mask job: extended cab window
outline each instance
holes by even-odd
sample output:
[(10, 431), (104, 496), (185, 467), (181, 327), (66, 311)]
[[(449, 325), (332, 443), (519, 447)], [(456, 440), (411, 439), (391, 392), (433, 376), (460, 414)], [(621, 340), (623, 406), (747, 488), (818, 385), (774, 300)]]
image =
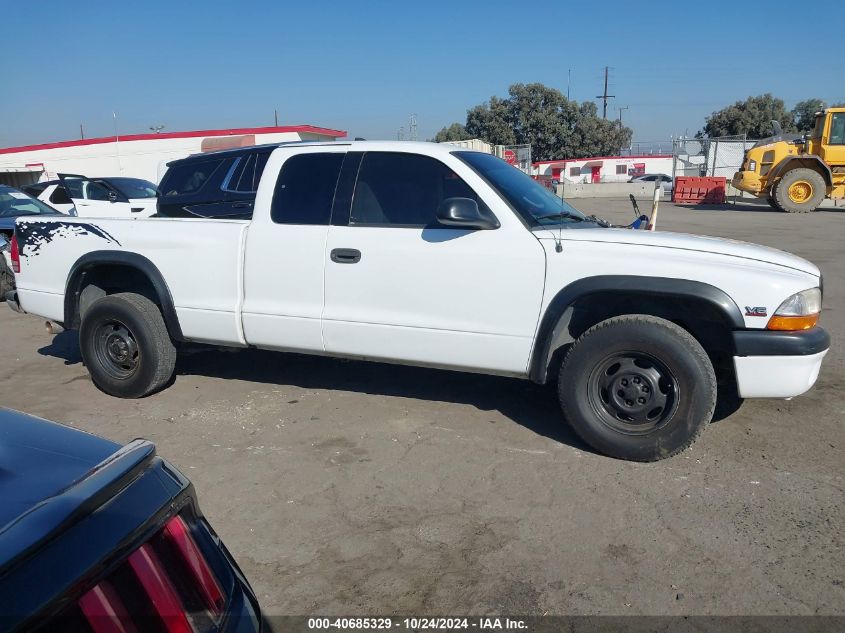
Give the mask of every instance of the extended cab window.
[(281, 224), (297, 224), (328, 225), (329, 223), (336, 185), (345, 154), (337, 152), (331, 153), (309, 153), (292, 156), (284, 162), (275, 187), (271, 210), (271, 218), (273, 222)]
[(229, 160), (221, 158), (204, 161), (190, 161), (186, 163), (170, 167), (164, 177), (159, 188), (163, 197), (194, 193), (199, 190), (202, 186), (224, 162), (231, 164)]
[(401, 153), (379, 152), (368, 152), (363, 157), (354, 193), (349, 221), (350, 225), (385, 225), (423, 227), (436, 223), (436, 210), (444, 199), (454, 197), (470, 198), (481, 204), (475, 192), (448, 167), (438, 160), (425, 156)]

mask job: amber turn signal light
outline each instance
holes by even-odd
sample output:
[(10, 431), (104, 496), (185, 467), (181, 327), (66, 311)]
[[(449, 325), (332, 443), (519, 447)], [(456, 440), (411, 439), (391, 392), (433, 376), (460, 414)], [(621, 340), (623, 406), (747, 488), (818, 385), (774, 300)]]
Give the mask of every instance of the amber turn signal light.
[(767, 329), (772, 330), (790, 331), (805, 330), (813, 328), (819, 322), (819, 313), (801, 316), (782, 316), (776, 315), (772, 316), (767, 325)]

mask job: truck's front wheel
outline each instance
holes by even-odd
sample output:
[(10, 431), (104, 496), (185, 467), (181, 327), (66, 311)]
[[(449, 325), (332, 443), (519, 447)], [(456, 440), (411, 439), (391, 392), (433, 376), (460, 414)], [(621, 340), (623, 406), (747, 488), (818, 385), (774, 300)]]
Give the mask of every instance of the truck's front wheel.
[(158, 307), (146, 297), (132, 293), (121, 293), (103, 297), (94, 302), (85, 313), (80, 328), (80, 346), (82, 357), (96, 386), (107, 394), (124, 398), (139, 398), (150, 394), (162, 388), (172, 376), (175, 367), (176, 351)]
[(796, 168), (787, 172), (775, 186), (774, 197), (778, 207), (784, 211), (791, 213), (799, 213), (815, 211), (825, 198), (826, 192), (826, 184), (822, 176), (811, 168)]
[(597, 450), (617, 458), (639, 461), (654, 461), (675, 455), (692, 444), (712, 418), (716, 400), (716, 380), (712, 364), (700, 344), (686, 331), (670, 321), (646, 315), (624, 315), (601, 322), (584, 333), (570, 349), (561, 368), (559, 379), (559, 394), (564, 415), (581, 438)]

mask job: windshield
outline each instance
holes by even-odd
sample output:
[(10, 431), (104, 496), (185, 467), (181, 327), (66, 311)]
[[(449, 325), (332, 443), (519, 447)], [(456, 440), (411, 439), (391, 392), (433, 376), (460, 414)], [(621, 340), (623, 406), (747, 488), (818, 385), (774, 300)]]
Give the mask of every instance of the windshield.
[(106, 181), (121, 193), (127, 198), (131, 199), (150, 198), (154, 198), (158, 196), (158, 191), (156, 187), (153, 183), (142, 179), (118, 177), (119, 178), (110, 178)]
[(583, 221), (588, 218), (519, 169), (492, 155), (478, 152), (462, 152), (453, 153), (471, 167), (483, 178), (532, 226), (540, 226)]
[(57, 214), (57, 210), (38, 200), (16, 189), (6, 186), (0, 185), (0, 217), (13, 217), (30, 215), (49, 214)]

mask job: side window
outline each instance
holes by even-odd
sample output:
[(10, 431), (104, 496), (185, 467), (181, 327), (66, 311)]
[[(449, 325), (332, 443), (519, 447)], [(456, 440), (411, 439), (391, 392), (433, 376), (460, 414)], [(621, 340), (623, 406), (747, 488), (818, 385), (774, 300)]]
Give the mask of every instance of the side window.
[(832, 117), (830, 133), (829, 144), (834, 145), (845, 145), (845, 113), (834, 113)]
[(83, 184), (83, 194), (85, 199), (101, 201), (105, 201), (109, 200), (109, 190), (103, 185), (99, 183), (91, 181), (85, 181)]
[(47, 183), (38, 183), (40, 184), (29, 185), (20, 187), (21, 191), (22, 191), (33, 197), (38, 197), (44, 191), (47, 186)]
[(270, 156), (270, 152), (263, 152), (256, 155), (256, 160), (253, 185), (253, 190), (256, 191), (267, 162)]
[(60, 185), (56, 187), (54, 191), (51, 194), (49, 200), (51, 203), (58, 204), (72, 204), (72, 201), (68, 195), (64, 187)]
[(187, 163), (170, 167), (164, 177), (160, 186), (161, 195), (165, 197), (193, 193), (199, 190), (203, 185), (225, 161), (225, 159), (216, 159), (198, 162), (191, 161)]
[(439, 161), (429, 157), (411, 154), (382, 152), (369, 152), (364, 155), (355, 188), (349, 221), (350, 225), (388, 225), (422, 227), (436, 222), (436, 212), (442, 200), (453, 197), (464, 197), (479, 201), (474, 191), (448, 167)]
[(329, 224), (336, 185), (345, 154), (338, 152), (331, 153), (309, 153), (292, 156), (284, 162), (276, 184), (271, 209), (271, 220), (279, 224), (296, 224), (325, 225)]

